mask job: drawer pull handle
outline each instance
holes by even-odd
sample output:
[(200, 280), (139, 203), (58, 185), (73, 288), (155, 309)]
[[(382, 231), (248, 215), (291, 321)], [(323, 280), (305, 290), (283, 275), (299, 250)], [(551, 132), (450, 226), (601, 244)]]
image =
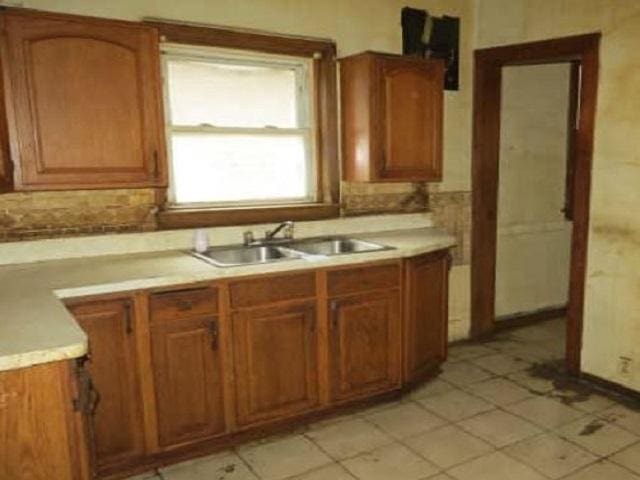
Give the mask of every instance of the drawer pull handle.
[(180, 300), (177, 302), (177, 306), (178, 310), (183, 311), (191, 310), (193, 307), (193, 303), (190, 301), (184, 300)]

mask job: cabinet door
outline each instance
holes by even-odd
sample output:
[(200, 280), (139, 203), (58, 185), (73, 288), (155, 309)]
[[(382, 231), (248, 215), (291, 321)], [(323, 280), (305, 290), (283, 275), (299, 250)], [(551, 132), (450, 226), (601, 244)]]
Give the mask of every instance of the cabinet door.
[(165, 184), (163, 164), (164, 156), (160, 95), (158, 36), (154, 29), (144, 25), (63, 15), (9, 11), (2, 14), (4, 66), (6, 70), (5, 98), (9, 99), (7, 105), (11, 152), (17, 171), (15, 188), (26, 190), (152, 186)]
[(233, 341), (236, 376), (238, 424), (243, 425), (290, 416), (309, 409), (318, 404), (317, 337), (315, 322), (315, 303), (306, 303), (289, 306), (265, 307), (233, 313)]
[(221, 362), (218, 345), (218, 317), (201, 317), (197, 318), (176, 319), (153, 325), (151, 329), (152, 355), (158, 417), (159, 442), (162, 447), (172, 446), (180, 443), (216, 435), (225, 431), (225, 425)]
[(385, 58), (380, 61), (381, 79), (380, 124), (382, 129), (380, 137), (382, 143), (379, 161), (378, 172), (380, 179), (413, 181), (428, 180), (442, 180), (442, 134), (444, 67), (441, 61), (417, 61), (413, 59)]
[(440, 251), (409, 260), (406, 265), (405, 344), (405, 354), (404, 367), (406, 381), (418, 380), (432, 373), (439, 364), (446, 360), (448, 337), (448, 288), (449, 256), (448, 251)]
[(362, 396), (398, 387), (400, 379), (400, 344), (401, 324), (399, 294), (395, 290), (388, 292), (378, 292), (331, 300), (329, 305), (331, 337), (331, 381), (332, 399), (339, 400)]
[(137, 372), (138, 367), (135, 346), (134, 324), (129, 300), (116, 300), (95, 302), (74, 306), (70, 308), (77, 321), (87, 334), (89, 342), (89, 361), (85, 364), (97, 393), (97, 397), (91, 417), (94, 446), (95, 460), (98, 470), (111, 466), (131, 463), (144, 454), (143, 439), (142, 405)]

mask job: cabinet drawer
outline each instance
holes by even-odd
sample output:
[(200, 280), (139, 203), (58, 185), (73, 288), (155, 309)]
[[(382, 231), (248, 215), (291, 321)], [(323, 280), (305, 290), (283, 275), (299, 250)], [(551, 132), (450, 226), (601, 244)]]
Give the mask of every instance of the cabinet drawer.
[(329, 296), (342, 295), (379, 289), (399, 288), (400, 284), (400, 266), (395, 262), (394, 264), (388, 264), (346, 269), (331, 271), (327, 274), (328, 290)]
[(262, 305), (283, 301), (315, 297), (316, 291), (315, 276), (314, 272), (299, 274), (272, 276), (234, 282), (230, 284), (230, 295), (232, 308), (238, 308)]
[(179, 318), (211, 314), (216, 314), (218, 311), (218, 293), (217, 289), (211, 288), (197, 288), (199, 289), (182, 290), (152, 294), (150, 300), (151, 322), (168, 321)]

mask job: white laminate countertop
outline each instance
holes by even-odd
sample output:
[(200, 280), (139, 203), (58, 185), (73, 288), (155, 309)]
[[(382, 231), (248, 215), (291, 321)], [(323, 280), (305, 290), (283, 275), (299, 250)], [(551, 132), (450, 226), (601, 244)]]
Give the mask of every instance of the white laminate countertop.
[(220, 268), (195, 258), (182, 251), (92, 257), (5, 266), (0, 268), (0, 371), (21, 368), (48, 362), (81, 357), (87, 352), (87, 337), (66, 309), (61, 299), (199, 282), (232, 277), (352, 264), (412, 256), (454, 246), (455, 239), (441, 230), (433, 227), (353, 235), (396, 248), (377, 252), (302, 259), (249, 266)]

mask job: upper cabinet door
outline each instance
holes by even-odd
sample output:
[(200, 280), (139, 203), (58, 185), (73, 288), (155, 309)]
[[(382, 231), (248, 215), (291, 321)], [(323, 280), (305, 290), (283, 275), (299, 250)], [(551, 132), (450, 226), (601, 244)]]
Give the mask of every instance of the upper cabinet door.
[(146, 26), (121, 22), (42, 13), (24, 13), (11, 11), (2, 15), (4, 86), (12, 160), (15, 165), (15, 188), (25, 190), (157, 186), (166, 184), (162, 124), (158, 37), (154, 29)]
[(380, 137), (384, 143), (382, 149), (378, 171), (381, 179), (418, 180), (440, 180), (442, 176), (442, 119), (444, 72), (442, 63), (438, 61), (418, 61), (393, 58), (381, 60), (380, 88), (381, 126), (383, 130)]
[(341, 91), (343, 170), (345, 180), (359, 182), (410, 181), (440, 181), (442, 177), (442, 153), (444, 66), (441, 60), (415, 58), (368, 52), (341, 59)]

